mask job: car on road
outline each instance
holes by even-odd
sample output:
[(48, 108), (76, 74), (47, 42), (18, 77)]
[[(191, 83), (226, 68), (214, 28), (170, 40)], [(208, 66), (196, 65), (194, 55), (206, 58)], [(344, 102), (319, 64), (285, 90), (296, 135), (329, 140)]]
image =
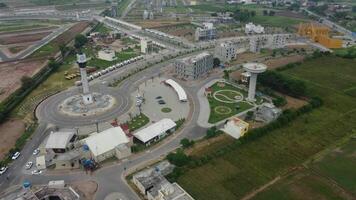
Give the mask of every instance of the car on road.
[(159, 100), (158, 103), (162, 105), (167, 103), (163, 100)]
[(162, 97), (161, 96), (157, 96), (156, 99), (162, 99)]
[(27, 162), (26, 166), (25, 164), (25, 169), (27, 169), (28, 170), (29, 168), (30, 170), (33, 165), (33, 162), (29, 161), (31, 162)]
[(16, 160), (20, 155), (20, 152), (17, 152), (13, 154), (12, 159), (12, 160)]
[(7, 170), (9, 168), (6, 166), (2, 167), (0, 169), (0, 175), (4, 174)]
[(32, 173), (32, 175), (39, 175), (43, 172), (42, 171), (37, 169), (38, 170), (34, 170), (30, 173)]
[(33, 151), (33, 155), (38, 155), (40, 151), (38, 148)]

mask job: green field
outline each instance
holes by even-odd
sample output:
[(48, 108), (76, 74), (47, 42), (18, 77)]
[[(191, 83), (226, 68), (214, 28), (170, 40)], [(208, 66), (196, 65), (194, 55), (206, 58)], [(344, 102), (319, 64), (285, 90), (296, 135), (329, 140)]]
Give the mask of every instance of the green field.
[(225, 84), (224, 88), (220, 88), (216, 82), (215, 84), (211, 86), (212, 90), (213, 90), (212, 94), (216, 93), (217, 91), (219, 95), (215, 95), (220, 99), (218, 100), (212, 96), (208, 96), (209, 105), (211, 110), (209, 118), (209, 123), (216, 123), (220, 121), (228, 118), (237, 114), (253, 107), (253, 106), (243, 101), (235, 103), (226, 103), (222, 102), (222, 101), (226, 101), (228, 102), (235, 98), (235, 96), (239, 93), (243, 95), (243, 96), (247, 96), (247, 95), (246, 91), (241, 90), (229, 84)]
[[(281, 73), (306, 81), (310, 93), (321, 97), (325, 103), (322, 107), (300, 117), (283, 128), (277, 129), (262, 137), (240, 146), (231, 151), (213, 159), (203, 166), (190, 169), (178, 178), (178, 183), (196, 199), (216, 199), (233, 200), (241, 198), (277, 177), (286, 173), (297, 166), (301, 166), (307, 159), (343, 138), (351, 134), (351, 130), (356, 129), (356, 99), (344, 93), (345, 90), (356, 85), (356, 61), (329, 56), (307, 61), (301, 65)], [(302, 187), (299, 193), (312, 192), (314, 197), (334, 195), (339, 196), (322, 181), (316, 182), (311, 181), (310, 186), (317, 189), (306, 190), (309, 188)], [(193, 154), (194, 158), (210, 155), (234, 140), (231, 139), (202, 153)], [(285, 194), (281, 187), (282, 193), (271, 193), (270, 199), (289, 199), (279, 195)], [(351, 189), (355, 186), (345, 177), (339, 184), (343, 184)], [(347, 163), (347, 169), (355, 169), (354, 164)], [(338, 172), (340, 179), (345, 175)], [(326, 169), (326, 173), (331, 170)]]
[(133, 117), (131, 121), (128, 122), (128, 124), (130, 131), (134, 131), (144, 126), (150, 122), (150, 120), (147, 116), (142, 113), (140, 115)]
[(118, 52), (116, 54), (117, 59), (113, 61), (110, 61), (102, 60), (96, 57), (92, 57), (88, 62), (88, 66), (91, 66), (100, 69), (106, 68), (114, 64), (130, 59), (139, 55), (140, 54), (133, 49), (129, 48), (129, 49)]
[(99, 24), (98, 24), (92, 32), (107, 33), (111, 32), (113, 30), (109, 28), (102, 23), (101, 23)]

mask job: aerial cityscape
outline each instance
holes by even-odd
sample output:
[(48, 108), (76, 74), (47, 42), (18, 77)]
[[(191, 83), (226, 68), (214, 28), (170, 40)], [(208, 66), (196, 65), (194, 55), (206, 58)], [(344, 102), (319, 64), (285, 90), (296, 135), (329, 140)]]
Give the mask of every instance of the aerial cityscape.
[(0, 200), (244, 200), (356, 200), (356, 0), (0, 0)]

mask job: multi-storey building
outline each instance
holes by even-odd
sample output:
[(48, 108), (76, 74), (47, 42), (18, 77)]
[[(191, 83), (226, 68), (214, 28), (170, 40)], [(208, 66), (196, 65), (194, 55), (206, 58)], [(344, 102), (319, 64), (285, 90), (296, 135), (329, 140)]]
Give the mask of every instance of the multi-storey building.
[(205, 40), (209, 40), (217, 38), (217, 30), (214, 26), (213, 23), (203, 23), (203, 27), (198, 27), (195, 32), (195, 39), (196, 41)]
[(175, 72), (179, 77), (184, 79), (191, 80), (196, 79), (203, 76), (209, 71), (213, 68), (213, 56), (207, 52), (203, 52), (203, 53), (196, 55), (197, 56), (188, 57), (181, 59), (176, 60), (174, 64), (175, 66)]
[(220, 61), (224, 62), (228, 62), (235, 58), (237, 53), (237, 44), (236, 46), (233, 42), (229, 41), (230, 42), (225, 42), (221, 43), (215, 47), (214, 54), (214, 56), (220, 59)]

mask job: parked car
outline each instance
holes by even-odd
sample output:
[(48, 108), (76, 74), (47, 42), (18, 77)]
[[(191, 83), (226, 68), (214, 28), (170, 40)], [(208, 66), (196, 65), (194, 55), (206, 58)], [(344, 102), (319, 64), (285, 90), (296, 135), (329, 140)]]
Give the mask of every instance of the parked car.
[(38, 155), (40, 151), (38, 148), (33, 151), (33, 155)]
[(17, 152), (13, 154), (12, 159), (12, 160), (16, 160), (20, 155), (20, 152)]
[(2, 167), (0, 169), (0, 175), (4, 174), (7, 170), (9, 168), (6, 166)]
[(27, 162), (26, 166), (25, 164), (25, 169), (27, 169), (27, 170), (31, 168), (33, 166), (33, 162), (29, 161), (31, 162)]
[(156, 99), (162, 99), (162, 97), (161, 96), (157, 96)]
[(159, 100), (158, 103), (162, 105), (167, 103), (163, 100)]
[(37, 169), (35, 170), (34, 170), (31, 172), (33, 176), (34, 175), (39, 175), (43, 172), (42, 171)]

